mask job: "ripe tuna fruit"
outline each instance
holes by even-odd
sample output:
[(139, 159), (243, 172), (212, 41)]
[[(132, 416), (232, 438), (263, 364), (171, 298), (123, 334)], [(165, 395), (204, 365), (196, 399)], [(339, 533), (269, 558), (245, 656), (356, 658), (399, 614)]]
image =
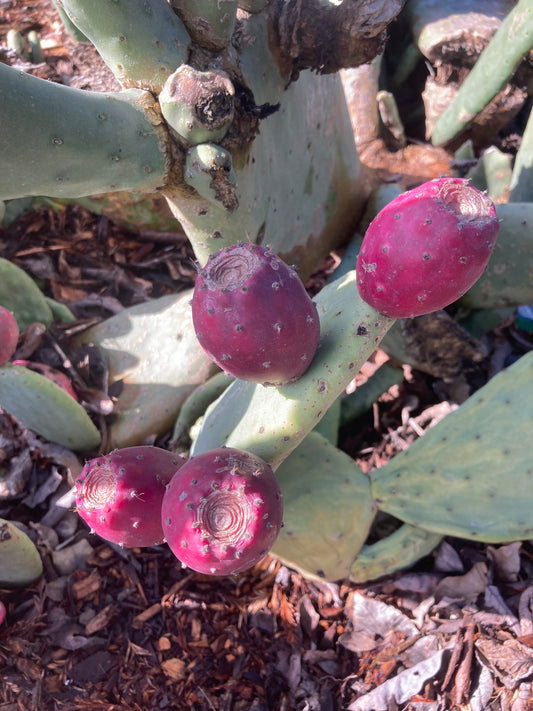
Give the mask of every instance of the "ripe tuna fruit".
[(382, 313), (391, 317), (413, 317), (442, 309), (462, 296), (481, 276), (491, 255), (499, 230), (499, 223), (493, 202), (465, 179), (448, 177), (432, 180), (399, 196), (388, 204), (372, 221), (365, 235), (357, 262), (357, 284), (361, 298)]
[(307, 293), (297, 273), (267, 248), (251, 244), (242, 243), (223, 249), (210, 257), (206, 265), (198, 274), (192, 301), (193, 324), (199, 341), (209, 357), (226, 372), (238, 378), (267, 385), (283, 385), (298, 379), (310, 365), (318, 345), (320, 333), (320, 325), (316, 307)]
[(161, 506), (166, 487), (178, 469), (184, 464), (185, 460), (169, 451), (151, 446), (135, 446), (115, 450), (108, 455), (95, 458), (86, 463), (76, 481), (76, 504), (78, 512), (94, 532), (106, 540), (130, 547), (152, 546), (163, 542), (164, 538), (160, 516)]
[(0, 305), (0, 367), (8, 362), (15, 352), (19, 336), (19, 328), (16, 320), (11, 311)]
[(254, 455), (231, 447), (220, 447), (192, 457), (172, 480), (163, 499), (162, 522), (166, 540), (174, 555), (185, 565), (198, 572), (214, 575), (225, 575), (238, 573), (252, 566), (262, 558), (274, 544), (282, 524), (282, 495), (276, 478), (270, 465)]

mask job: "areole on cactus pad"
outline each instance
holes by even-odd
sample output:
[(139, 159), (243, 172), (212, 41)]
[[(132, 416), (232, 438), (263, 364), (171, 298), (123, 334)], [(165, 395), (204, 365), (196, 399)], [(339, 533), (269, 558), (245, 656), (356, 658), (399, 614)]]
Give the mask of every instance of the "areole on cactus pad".
[(282, 523), (283, 508), (281, 490), (271, 467), (260, 458), (246, 451), (228, 447), (219, 447), (190, 458), (170, 483), (164, 496), (161, 514), (165, 538), (172, 551), (181, 562), (198, 572), (214, 575), (236, 574), (254, 565), (269, 551), (278, 536)]
[(211, 256), (197, 277), (192, 302), (193, 321), (198, 340), (210, 358), (226, 372), (244, 380), (267, 385), (283, 385), (298, 379), (310, 366), (319, 343), (320, 327), (317, 309), (296, 272), (266, 247), (245, 243), (240, 243), (223, 249)]
[(398, 196), (379, 212), (366, 231), (357, 262), (357, 283), (361, 297), (380, 312), (391, 317), (414, 317), (442, 309), (458, 299), (478, 280), (487, 265), (499, 233), (499, 223), (493, 202), (465, 179), (449, 177), (429, 181)]

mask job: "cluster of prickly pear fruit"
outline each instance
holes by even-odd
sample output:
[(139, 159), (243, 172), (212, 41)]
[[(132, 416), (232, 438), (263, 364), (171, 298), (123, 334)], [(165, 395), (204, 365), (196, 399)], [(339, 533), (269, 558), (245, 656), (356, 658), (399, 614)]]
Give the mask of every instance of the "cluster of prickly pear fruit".
[(297, 380), (310, 366), (318, 345), (320, 334), (320, 325), (316, 307), (306, 291), (297, 273), (269, 249), (255, 244), (240, 243), (221, 250), (210, 257), (197, 276), (192, 303), (193, 322), (199, 342), (211, 359), (227, 373), (244, 380), (269, 385), (282, 385)]
[(76, 504), (78, 513), (96, 533), (106, 540), (129, 547), (142, 547), (160, 544), (165, 540), (180, 562), (199, 572), (215, 575), (235, 574), (253, 566), (270, 550), (281, 530), (283, 509), (281, 491), (272, 469), (267, 463), (250, 453), (222, 446), (186, 461), (168, 450), (152, 446), (137, 446), (115, 450), (109, 454), (88, 461), (76, 481)]
[(265, 556), (275, 542), (281, 528), (283, 510), (281, 490), (271, 467), (257, 456), (235, 448), (220, 447), (192, 457), (172, 480), (163, 499), (162, 512), (162, 523), (166, 541), (178, 559), (196, 571), (214, 575), (234, 574), (249, 568)]
[(19, 328), (16, 320), (12, 312), (5, 307), (0, 305), (0, 366), (8, 362), (15, 352), (19, 335)]
[(368, 227), (357, 261), (358, 286), (361, 297), (380, 312), (392, 317), (413, 317), (439, 310), (459, 299), (479, 278), (487, 265), (499, 233), (499, 223), (493, 202), (465, 179), (448, 177), (430, 181), (397, 197), (381, 210)]

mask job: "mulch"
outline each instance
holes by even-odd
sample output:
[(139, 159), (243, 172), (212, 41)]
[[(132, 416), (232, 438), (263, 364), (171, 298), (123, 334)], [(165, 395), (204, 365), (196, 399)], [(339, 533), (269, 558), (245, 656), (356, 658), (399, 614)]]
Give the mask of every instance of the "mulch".
[[(212, 578), (182, 568), (165, 545), (144, 549), (123, 549), (93, 536), (68, 504), (68, 493), (81, 462), (70, 452), (39, 439), (0, 409), (0, 471), (16, 458), (25, 458), (26, 477), (22, 490), (0, 502), (0, 516), (19, 521), (38, 546), (45, 567), (42, 579), (27, 588), (0, 591), (8, 616), (0, 628), (0, 711), (143, 711), (163, 709), (202, 711), (322, 711), (396, 709), (533, 709), (533, 547), (530, 542), (493, 546), (445, 538), (436, 551), (411, 569), (365, 585), (311, 581), (269, 555), (249, 571), (234, 577)], [(179, 227), (174, 233), (133, 232), (75, 205), (60, 208), (46, 204), (26, 210), (0, 236), (0, 253), (34, 276), (47, 294), (70, 305), (77, 321), (44, 333), (24, 333), (25, 356), (66, 370), (69, 335), (130, 305), (187, 288), (195, 282), (194, 254)], [(344, 435), (341, 444), (365, 472), (386, 462), (450, 410), (452, 386), (413, 370), (406, 379), (392, 389)], [(48, 0), (28, 2), (1, 1), (0, 43), (11, 26), (19, 30), (38, 29), (50, 43), (46, 63), (33, 69), (39, 76), (84, 87), (82, 65), (98, 60), (82, 58), (58, 24)], [(523, 352), (529, 344), (519, 343), (511, 320), (492, 334), (489, 346), (497, 361), (503, 352)], [(306, 284), (311, 293), (319, 289), (341, 256), (333, 252)], [(379, 351), (357, 378), (362, 382), (385, 357)], [(101, 83), (106, 89), (110, 80), (103, 69)]]

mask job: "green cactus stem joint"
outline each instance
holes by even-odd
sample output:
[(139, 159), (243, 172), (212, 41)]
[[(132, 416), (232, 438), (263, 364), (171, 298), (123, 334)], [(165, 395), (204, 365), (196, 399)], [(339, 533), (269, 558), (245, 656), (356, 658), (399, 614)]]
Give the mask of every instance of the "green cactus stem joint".
[(187, 145), (208, 142), (220, 142), (225, 135), (233, 119), (235, 90), (227, 74), (220, 70), (200, 72), (187, 65), (181, 65), (167, 80), (159, 96), (159, 101), (162, 113), (167, 122), (181, 140)]

